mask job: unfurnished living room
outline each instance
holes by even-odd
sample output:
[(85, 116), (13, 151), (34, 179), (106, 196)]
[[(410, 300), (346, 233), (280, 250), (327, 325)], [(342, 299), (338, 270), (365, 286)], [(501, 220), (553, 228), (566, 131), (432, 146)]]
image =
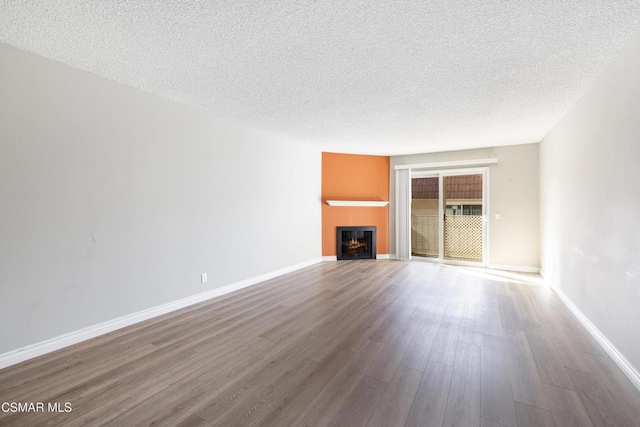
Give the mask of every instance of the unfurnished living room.
[(284, 1), (2, 0), (0, 4), (0, 426), (467, 426), (490, 427), (640, 426), (640, 3), (636, 0)]

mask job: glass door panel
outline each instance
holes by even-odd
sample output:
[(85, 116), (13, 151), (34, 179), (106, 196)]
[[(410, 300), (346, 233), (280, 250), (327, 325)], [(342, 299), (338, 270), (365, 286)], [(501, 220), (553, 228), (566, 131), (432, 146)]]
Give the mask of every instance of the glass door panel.
[(443, 176), (444, 200), (444, 260), (452, 260), (474, 262), (483, 262), (483, 214), (484, 210), (483, 201), (483, 174), (474, 174), (472, 175), (459, 175)]
[(433, 258), (439, 258), (439, 247), (440, 243), (439, 234), (440, 219), (439, 210), (439, 176), (429, 177), (412, 178), (411, 189), (412, 196), (411, 205), (411, 255), (415, 256)]

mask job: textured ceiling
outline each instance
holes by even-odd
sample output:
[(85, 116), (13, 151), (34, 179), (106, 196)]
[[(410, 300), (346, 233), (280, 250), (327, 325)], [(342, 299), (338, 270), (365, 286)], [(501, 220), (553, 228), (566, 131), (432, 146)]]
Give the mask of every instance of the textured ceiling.
[(241, 124), (320, 145), (324, 150), (378, 154), (402, 154), (539, 141), (560, 119), (640, 28), (640, 0), (502, 0), (410, 1), (370, 0), (320, 1), (298, 0), (267, 1), (147, 0), (134, 1), (40, 0), (30, 1), (0, 0), (0, 41), (149, 92), (192, 105)]

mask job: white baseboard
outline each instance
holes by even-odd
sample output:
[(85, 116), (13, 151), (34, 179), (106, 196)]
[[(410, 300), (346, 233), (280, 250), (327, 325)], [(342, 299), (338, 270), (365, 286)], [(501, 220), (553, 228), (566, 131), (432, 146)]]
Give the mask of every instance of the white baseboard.
[(386, 260), (391, 259), (390, 256), (390, 254), (377, 254), (376, 257), (376, 259), (381, 260)]
[(583, 325), (628, 378), (639, 391), (640, 389), (640, 374), (635, 368), (620, 352), (597, 328), (561, 290), (551, 283), (550, 287), (578, 320)]
[(315, 264), (321, 262), (321, 257), (307, 261), (217, 288), (198, 294), (164, 304), (91, 326), (15, 350), (0, 354), (0, 369), (16, 364), (29, 359), (55, 351), (60, 349), (122, 328), (143, 321), (198, 303), (242, 289), (265, 281)]
[(491, 264), (487, 264), (487, 268), (500, 270), (527, 273), (540, 273), (540, 267), (524, 266), (511, 265)]

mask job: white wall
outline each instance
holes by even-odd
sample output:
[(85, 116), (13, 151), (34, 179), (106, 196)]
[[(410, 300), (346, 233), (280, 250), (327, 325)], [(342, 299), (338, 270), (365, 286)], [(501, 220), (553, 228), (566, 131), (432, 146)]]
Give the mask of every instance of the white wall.
[[(0, 353), (124, 315), (321, 256), (317, 249), (321, 242), (320, 193), (321, 153), (311, 147), (226, 124), (204, 113), (22, 51), (0, 44), (0, 326)], [(200, 272), (209, 273), (209, 283), (200, 284)]]
[(542, 141), (540, 150), (542, 261), (545, 279), (562, 291), (578, 308), (636, 368), (640, 368), (640, 80), (640, 39), (635, 39), (600, 77), (568, 114)]
[[(538, 143), (470, 150), (391, 157), (390, 194), (390, 253), (395, 253), (395, 165), (493, 158), (498, 158), (499, 163), (490, 166), (489, 217), (489, 260), (492, 265), (503, 265), (518, 267), (538, 268), (540, 264), (539, 247), (538, 160)], [(500, 219), (495, 221), (494, 216), (496, 212), (500, 212)]]

